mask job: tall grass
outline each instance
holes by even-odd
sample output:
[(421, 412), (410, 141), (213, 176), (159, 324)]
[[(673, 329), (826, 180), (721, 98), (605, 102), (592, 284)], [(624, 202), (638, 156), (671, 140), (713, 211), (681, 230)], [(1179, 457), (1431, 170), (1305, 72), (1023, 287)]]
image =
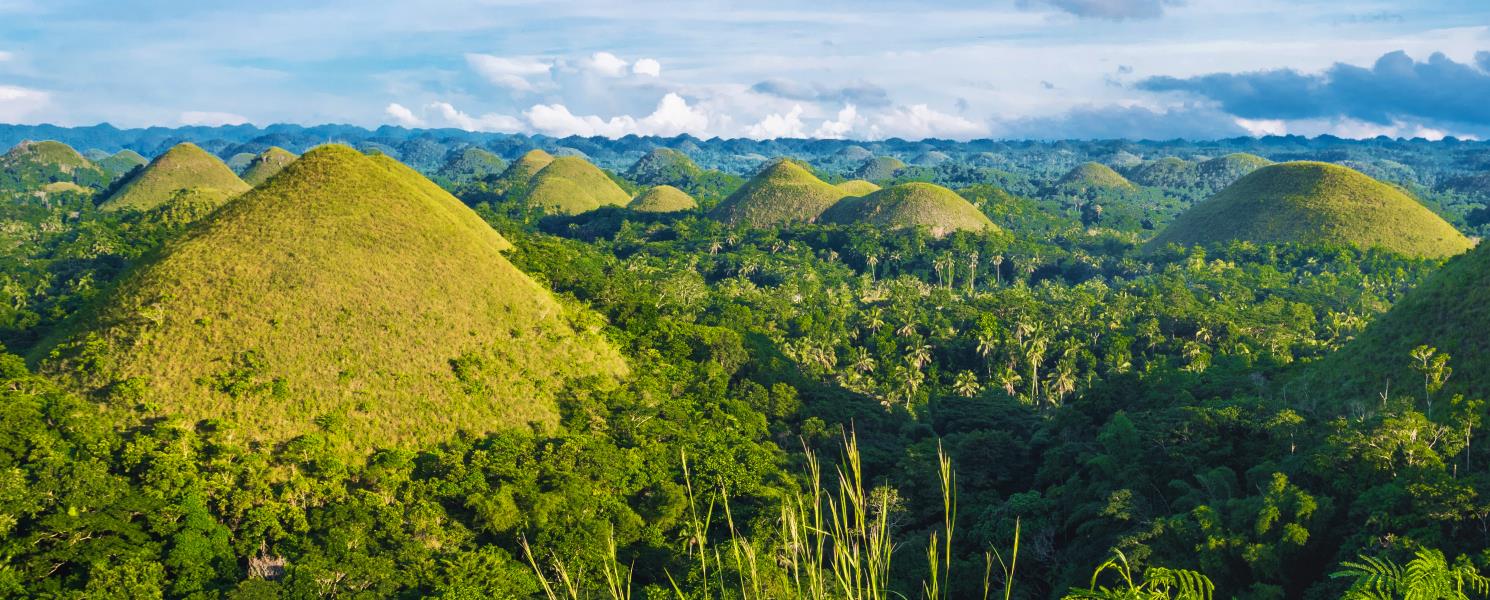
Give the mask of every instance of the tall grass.
[[(751, 539), (736, 522), (728, 491), (722, 489), (701, 499), (690, 472), (686, 454), (682, 456), (684, 481), (689, 507), (685, 531), (692, 574), (680, 580), (671, 573), (666, 574), (674, 595), (681, 600), (692, 598), (846, 600), (885, 600), (906, 598), (891, 589), (890, 573), (896, 545), (890, 527), (891, 500), (888, 494), (874, 494), (866, 482), (856, 435), (845, 434), (842, 463), (834, 469), (832, 490), (824, 485), (822, 464), (812, 451), (805, 451), (806, 484), (781, 502), (774, 539)], [(951, 458), (938, 446), (938, 469), (944, 512), (941, 527), (930, 535), (927, 552), (928, 571), (920, 586), (925, 600), (948, 599), (957, 504), (956, 483)], [(543, 569), (524, 542), (524, 551), (549, 600), (579, 600), (578, 575), (560, 560)], [(600, 598), (629, 600), (631, 571), (617, 563), (613, 541), (600, 568)], [(984, 598), (992, 591), (992, 567), (995, 557), (1002, 570), (1005, 600), (1012, 597), (1019, 531), (1017, 522), (1014, 545), (1008, 561), (996, 549), (985, 555)], [(721, 514), (728, 537), (718, 544), (709, 534)]]

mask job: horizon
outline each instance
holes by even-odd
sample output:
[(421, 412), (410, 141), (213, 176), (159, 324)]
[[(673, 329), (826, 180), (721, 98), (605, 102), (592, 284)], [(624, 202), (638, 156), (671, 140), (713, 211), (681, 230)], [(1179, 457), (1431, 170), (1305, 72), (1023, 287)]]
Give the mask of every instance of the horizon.
[(807, 10), (776, 2), (745, 10), (720, 4), (679, 7), (653, 1), (618, 7), (585, 1), (565, 5), (461, 0), (422, 5), (265, 2), (245, 10), (180, 2), (97, 5), (79, 1), (4, 0), (0, 13), (0, 123), (70, 126), (109, 122), (123, 128), (343, 123), (372, 130), (383, 125), (512, 134), (620, 138), (626, 135), (736, 139), (1171, 140), (1300, 135), (1304, 137), (1470, 139), (1490, 138), (1490, 47), (1490, 7), (1467, 0), (1425, 6), (1400, 0), (1353, 3), (1267, 1), (1238, 7), (1220, 0), (1012, 0), (919, 8), (907, 3), (827, 4)]

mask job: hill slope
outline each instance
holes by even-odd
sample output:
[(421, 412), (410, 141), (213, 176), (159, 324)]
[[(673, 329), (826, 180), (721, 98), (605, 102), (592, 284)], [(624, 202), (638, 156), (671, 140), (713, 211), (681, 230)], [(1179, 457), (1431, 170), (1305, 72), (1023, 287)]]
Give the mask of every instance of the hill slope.
[(1196, 170), (1200, 183), (1214, 190), (1219, 190), (1229, 185), (1244, 176), (1260, 168), (1270, 165), (1272, 161), (1256, 155), (1245, 153), (1234, 153), (1197, 163)]
[(99, 207), (104, 210), (149, 210), (164, 203), (180, 191), (195, 190), (198, 196), (216, 198), (219, 204), (248, 190), (250, 186), (240, 179), (219, 159), (193, 144), (183, 142), (156, 158), (121, 184)]
[(243, 172), (241, 179), (250, 186), (257, 186), (279, 172), (298, 157), (292, 153), (279, 147), (271, 147), (253, 158)]
[(932, 234), (939, 237), (958, 230), (980, 231), (996, 227), (989, 218), (970, 203), (950, 189), (930, 183), (912, 182), (886, 188), (861, 197), (845, 197), (822, 214), (822, 222), (843, 224), (864, 223), (887, 229), (897, 229), (924, 226), (931, 230)]
[(813, 222), (830, 206), (844, 196), (843, 191), (821, 180), (796, 162), (782, 159), (765, 168), (727, 198), (710, 213), (711, 217), (731, 225), (742, 225), (752, 227), (769, 227), (791, 222)]
[(640, 212), (675, 212), (695, 209), (698, 205), (694, 199), (686, 193), (670, 185), (659, 185), (648, 189), (638, 196), (627, 205), (629, 209)]
[(1379, 247), (1415, 257), (1447, 257), (1471, 248), (1470, 241), (1441, 218), (1398, 189), (1341, 166), (1312, 162), (1291, 162), (1261, 168), (1185, 212), (1149, 243), (1152, 249), (1171, 243), (1194, 245), (1243, 240), (1261, 243), (1338, 243), (1363, 248)]
[(630, 167), (625, 174), (628, 179), (639, 184), (649, 186), (667, 185), (674, 186), (686, 186), (703, 172), (686, 154), (669, 148), (655, 148)]
[(127, 174), (136, 168), (147, 165), (150, 161), (133, 150), (127, 149), (98, 160), (96, 164), (108, 174), (113, 180)]
[(53, 141), (22, 142), (0, 156), (0, 188), (15, 191), (34, 191), (47, 184), (64, 182), (93, 187), (101, 187), (111, 179), (105, 172), (68, 145)]
[(626, 206), (632, 198), (600, 169), (582, 158), (565, 156), (553, 159), (550, 163), (535, 174), (529, 182), (527, 193), (521, 198), (527, 204), (555, 214), (578, 214), (606, 206)]
[(872, 193), (881, 189), (881, 187), (873, 183), (862, 180), (849, 180), (834, 185), (847, 196), (863, 196)]
[(853, 172), (853, 178), (871, 181), (880, 181), (892, 178), (897, 171), (906, 167), (906, 163), (894, 157), (885, 156), (868, 159)]
[(39, 354), (42, 369), (80, 390), (103, 392), (122, 402), (119, 390), (141, 388), (168, 413), (195, 419), (222, 418), (251, 438), (274, 442), (317, 430), (317, 417), (345, 433), (343, 448), (356, 451), (445, 439), (456, 429), (484, 431), (555, 420), (554, 395), (572, 377), (623, 374), (626, 365), (597, 333), (575, 330), (559, 302), (500, 255), (509, 244), (466, 207), (412, 170), (385, 156), (369, 157), (343, 146), (325, 146), (312, 150), (262, 186), (217, 211), (124, 279), (96, 310), (70, 325), (53, 352)]
[(1094, 190), (1130, 191), (1137, 189), (1134, 184), (1108, 166), (1094, 162), (1086, 162), (1069, 171), (1054, 183), (1053, 187), (1060, 191), (1070, 193), (1078, 193)]
[(467, 183), (498, 175), (508, 168), (508, 163), (493, 153), (475, 146), (470, 146), (452, 151), (447, 155), (445, 164), (436, 172), (436, 176), (455, 183)]

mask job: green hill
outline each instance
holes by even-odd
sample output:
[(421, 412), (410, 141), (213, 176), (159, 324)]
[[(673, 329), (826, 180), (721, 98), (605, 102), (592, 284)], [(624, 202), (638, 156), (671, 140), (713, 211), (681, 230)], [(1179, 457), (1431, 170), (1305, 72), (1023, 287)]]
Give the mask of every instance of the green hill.
[(270, 147), (253, 158), (243, 172), (241, 179), (250, 186), (258, 186), (280, 171), (286, 166), (298, 158), (295, 154), (278, 147)]
[(1418, 346), (1427, 345), (1449, 355), (1452, 372), (1444, 388), (1435, 398), (1446, 400), (1456, 393), (1463, 393), (1472, 398), (1490, 398), (1490, 319), (1490, 247), (1483, 245), (1449, 261), (1403, 297), (1385, 314), (1372, 323), (1353, 341), (1308, 369), (1311, 378), (1310, 387), (1318, 393), (1344, 401), (1372, 402), (1389, 387), (1393, 394), (1405, 394), (1420, 398), (1424, 393), (1422, 374), (1412, 369), (1411, 351)]
[(695, 209), (698, 205), (694, 199), (686, 193), (670, 185), (659, 185), (648, 189), (638, 196), (627, 205), (629, 209), (640, 212), (675, 212)]
[(912, 159), (911, 164), (927, 167), (934, 167), (953, 160), (951, 156), (943, 152), (933, 150), (921, 154)]
[(886, 229), (899, 229), (925, 226), (938, 238), (954, 231), (979, 231), (996, 228), (990, 219), (970, 203), (950, 189), (930, 183), (912, 182), (886, 188), (861, 197), (848, 197), (841, 200), (824, 212), (821, 218), (823, 222), (841, 224), (863, 223)]
[(1131, 191), (1136, 190), (1136, 186), (1111, 168), (1100, 163), (1088, 162), (1077, 166), (1057, 180), (1053, 186), (1056, 191), (1063, 193), (1083, 193), (1089, 191)]
[(102, 187), (111, 179), (105, 172), (68, 145), (53, 141), (27, 142), (17, 145), (0, 157), (0, 189), (15, 191), (34, 191), (50, 183), (66, 182), (91, 187)]
[(665, 148), (657, 148), (645, 155), (630, 167), (625, 175), (628, 179), (639, 184), (649, 186), (667, 185), (681, 187), (685, 187), (696, 179), (702, 171), (688, 156), (676, 150)]
[(560, 157), (554, 159), (534, 175), (528, 184), (528, 191), (519, 198), (528, 205), (556, 214), (577, 214), (607, 206), (626, 206), (632, 198), (623, 190), (604, 172), (584, 159), (577, 157)]
[(147, 165), (149, 160), (132, 150), (127, 149), (98, 160), (96, 164), (108, 174), (111, 179), (117, 179), (131, 172), (136, 168)]
[(227, 166), (241, 177), (253, 162), (257, 155), (247, 152), (240, 152), (231, 156), (224, 161)]
[(1128, 170), (1128, 179), (1140, 185), (1158, 187), (1179, 188), (1195, 185), (1198, 177), (1196, 164), (1176, 157), (1167, 157), (1161, 159), (1142, 163)]
[(728, 224), (752, 227), (768, 227), (795, 222), (813, 222), (830, 206), (844, 196), (844, 191), (821, 180), (797, 162), (786, 159), (779, 159), (761, 171), (728, 197), (710, 213), (711, 217)]
[(893, 157), (885, 156), (868, 159), (855, 170), (852, 176), (857, 179), (862, 179), (870, 181), (882, 181), (892, 178), (897, 171), (906, 167), (906, 163)]
[(195, 189), (203, 196), (216, 197), (219, 204), (248, 190), (250, 186), (234, 174), (222, 161), (193, 144), (183, 143), (172, 148), (129, 177), (99, 207), (105, 211), (126, 210), (148, 210), (160, 205), (178, 191)]
[(864, 196), (877, 191), (882, 187), (868, 181), (862, 180), (850, 180), (839, 183), (835, 186), (847, 196)]
[(447, 155), (445, 164), (436, 172), (436, 176), (450, 182), (459, 183), (467, 183), (499, 175), (508, 168), (508, 163), (492, 152), (473, 146), (469, 146), (464, 148), (453, 150)]
[(526, 153), (511, 163), (507, 167), (492, 183), (493, 191), (499, 194), (521, 195), (525, 193), (534, 175), (550, 164), (555, 159), (549, 153), (540, 149), (535, 149)]
[(837, 159), (848, 161), (863, 161), (874, 157), (873, 153), (864, 147), (856, 145), (852, 145), (841, 148), (833, 154)]
[(1246, 153), (1235, 153), (1203, 161), (1196, 165), (1197, 176), (1201, 184), (1213, 190), (1219, 190), (1229, 185), (1244, 176), (1260, 168), (1270, 165), (1272, 161), (1262, 157)]
[(1171, 243), (1186, 245), (1222, 243), (1237, 239), (1261, 243), (1337, 243), (1363, 248), (1378, 247), (1417, 257), (1445, 257), (1458, 254), (1472, 246), (1469, 240), (1441, 218), (1398, 189), (1341, 166), (1315, 162), (1289, 162), (1261, 168), (1185, 212), (1149, 243), (1152, 249)]
[(342, 145), (314, 148), (263, 185), (219, 209), (127, 276), (105, 299), (32, 357), (42, 370), (80, 391), (94, 393), (122, 409), (148, 398), (160, 413), (226, 421), (247, 440), (274, 442), (329, 428), (334, 444), (351, 452), (445, 440), (456, 429), (478, 432), (556, 422), (555, 394), (574, 377), (623, 375), (627, 366), (592, 324), (576, 328), (576, 313), (508, 262), (501, 252), (510, 245), (468, 208), (411, 169), (385, 156), (369, 157)]

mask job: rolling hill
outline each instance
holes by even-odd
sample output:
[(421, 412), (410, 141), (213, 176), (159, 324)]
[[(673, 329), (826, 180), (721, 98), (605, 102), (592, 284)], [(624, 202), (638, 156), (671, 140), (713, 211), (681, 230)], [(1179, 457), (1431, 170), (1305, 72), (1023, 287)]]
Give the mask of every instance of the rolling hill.
[(862, 223), (885, 229), (900, 229), (926, 226), (937, 238), (955, 231), (979, 231), (996, 228), (990, 219), (965, 199), (949, 189), (931, 183), (912, 182), (886, 188), (861, 197), (849, 197), (842, 199), (823, 213), (821, 220), (826, 223), (847, 224)]
[(109, 175), (111, 179), (117, 179), (129, 173), (138, 167), (143, 167), (149, 163), (148, 159), (134, 151), (126, 149), (112, 155), (102, 158), (95, 163)]
[(651, 212), (660, 213), (693, 210), (699, 206), (691, 196), (675, 187), (668, 185), (659, 185), (648, 189), (638, 196), (627, 205), (629, 209), (640, 212)]
[(534, 149), (526, 153), (511, 163), (507, 167), (493, 182), (493, 191), (499, 194), (506, 194), (519, 195), (525, 193), (534, 175), (550, 164), (555, 159), (552, 155), (540, 149)]
[(730, 225), (753, 227), (769, 227), (789, 223), (813, 222), (830, 206), (844, 196), (844, 191), (823, 181), (795, 161), (779, 159), (758, 173), (711, 211), (711, 217)]
[(447, 155), (445, 163), (435, 174), (438, 178), (455, 183), (467, 183), (499, 175), (509, 167), (508, 163), (492, 152), (473, 146), (453, 150)]
[(678, 187), (685, 187), (698, 177), (702, 171), (688, 156), (679, 151), (668, 148), (656, 148), (642, 157), (626, 171), (625, 176), (633, 182), (647, 186), (668, 185)]
[(1128, 179), (1135, 183), (1146, 186), (1176, 188), (1194, 185), (1198, 180), (1196, 164), (1176, 157), (1166, 157), (1158, 160), (1145, 162), (1128, 169)]
[(0, 157), (0, 188), (16, 191), (33, 191), (47, 184), (65, 182), (87, 187), (102, 187), (112, 178), (108, 174), (68, 145), (53, 141), (27, 142), (19, 143)]
[(627, 369), (617, 352), (591, 327), (575, 326), (576, 313), (508, 262), (501, 252), (511, 245), (468, 208), (411, 169), (386, 156), (367, 156), (342, 145), (314, 148), (271, 180), (211, 214), (131, 273), (93, 309), (68, 326), (31, 359), (73, 389), (100, 395), (124, 409), (146, 396), (165, 414), (229, 422), (248, 440), (272, 443), (320, 430), (332, 430), (337, 448), (356, 454), (376, 448), (434, 442), (459, 429), (480, 432), (556, 421), (554, 395), (573, 377), (616, 377)]
[(881, 189), (881, 187), (868, 181), (862, 180), (849, 180), (834, 185), (847, 196), (863, 196), (872, 193)]
[(892, 178), (897, 171), (906, 167), (906, 163), (894, 157), (884, 156), (867, 159), (851, 174), (853, 178), (871, 181), (882, 181)]
[(1201, 184), (1212, 190), (1219, 190), (1229, 185), (1244, 176), (1260, 168), (1270, 165), (1272, 161), (1256, 155), (1245, 153), (1234, 153), (1203, 161), (1196, 165), (1196, 174)]
[(1065, 174), (1052, 185), (1055, 190), (1062, 193), (1084, 193), (1090, 191), (1132, 191), (1138, 189), (1135, 185), (1113, 169), (1100, 163), (1088, 162), (1077, 166)]
[(530, 179), (526, 193), (521, 195), (520, 200), (528, 205), (555, 214), (577, 214), (607, 206), (626, 206), (631, 200), (630, 195), (620, 188), (606, 173), (584, 159), (566, 156), (553, 159)]
[(1440, 258), (1458, 254), (1471, 247), (1471, 242), (1444, 220), (1400, 190), (1345, 167), (1319, 162), (1291, 162), (1262, 167), (1183, 213), (1148, 244), (1151, 249), (1169, 244), (1202, 245), (1241, 240), (1263, 243), (1333, 243), (1365, 248), (1377, 247), (1412, 256)]
[(126, 210), (146, 211), (161, 205), (179, 192), (194, 190), (196, 195), (202, 198), (215, 198), (219, 204), (250, 189), (248, 185), (230, 170), (222, 161), (193, 144), (185, 143), (173, 147), (122, 182), (108, 198), (101, 203), (100, 208), (107, 211)]
[(250, 186), (258, 186), (280, 171), (286, 166), (298, 158), (293, 153), (278, 147), (270, 147), (253, 158), (243, 172), (241, 179)]

